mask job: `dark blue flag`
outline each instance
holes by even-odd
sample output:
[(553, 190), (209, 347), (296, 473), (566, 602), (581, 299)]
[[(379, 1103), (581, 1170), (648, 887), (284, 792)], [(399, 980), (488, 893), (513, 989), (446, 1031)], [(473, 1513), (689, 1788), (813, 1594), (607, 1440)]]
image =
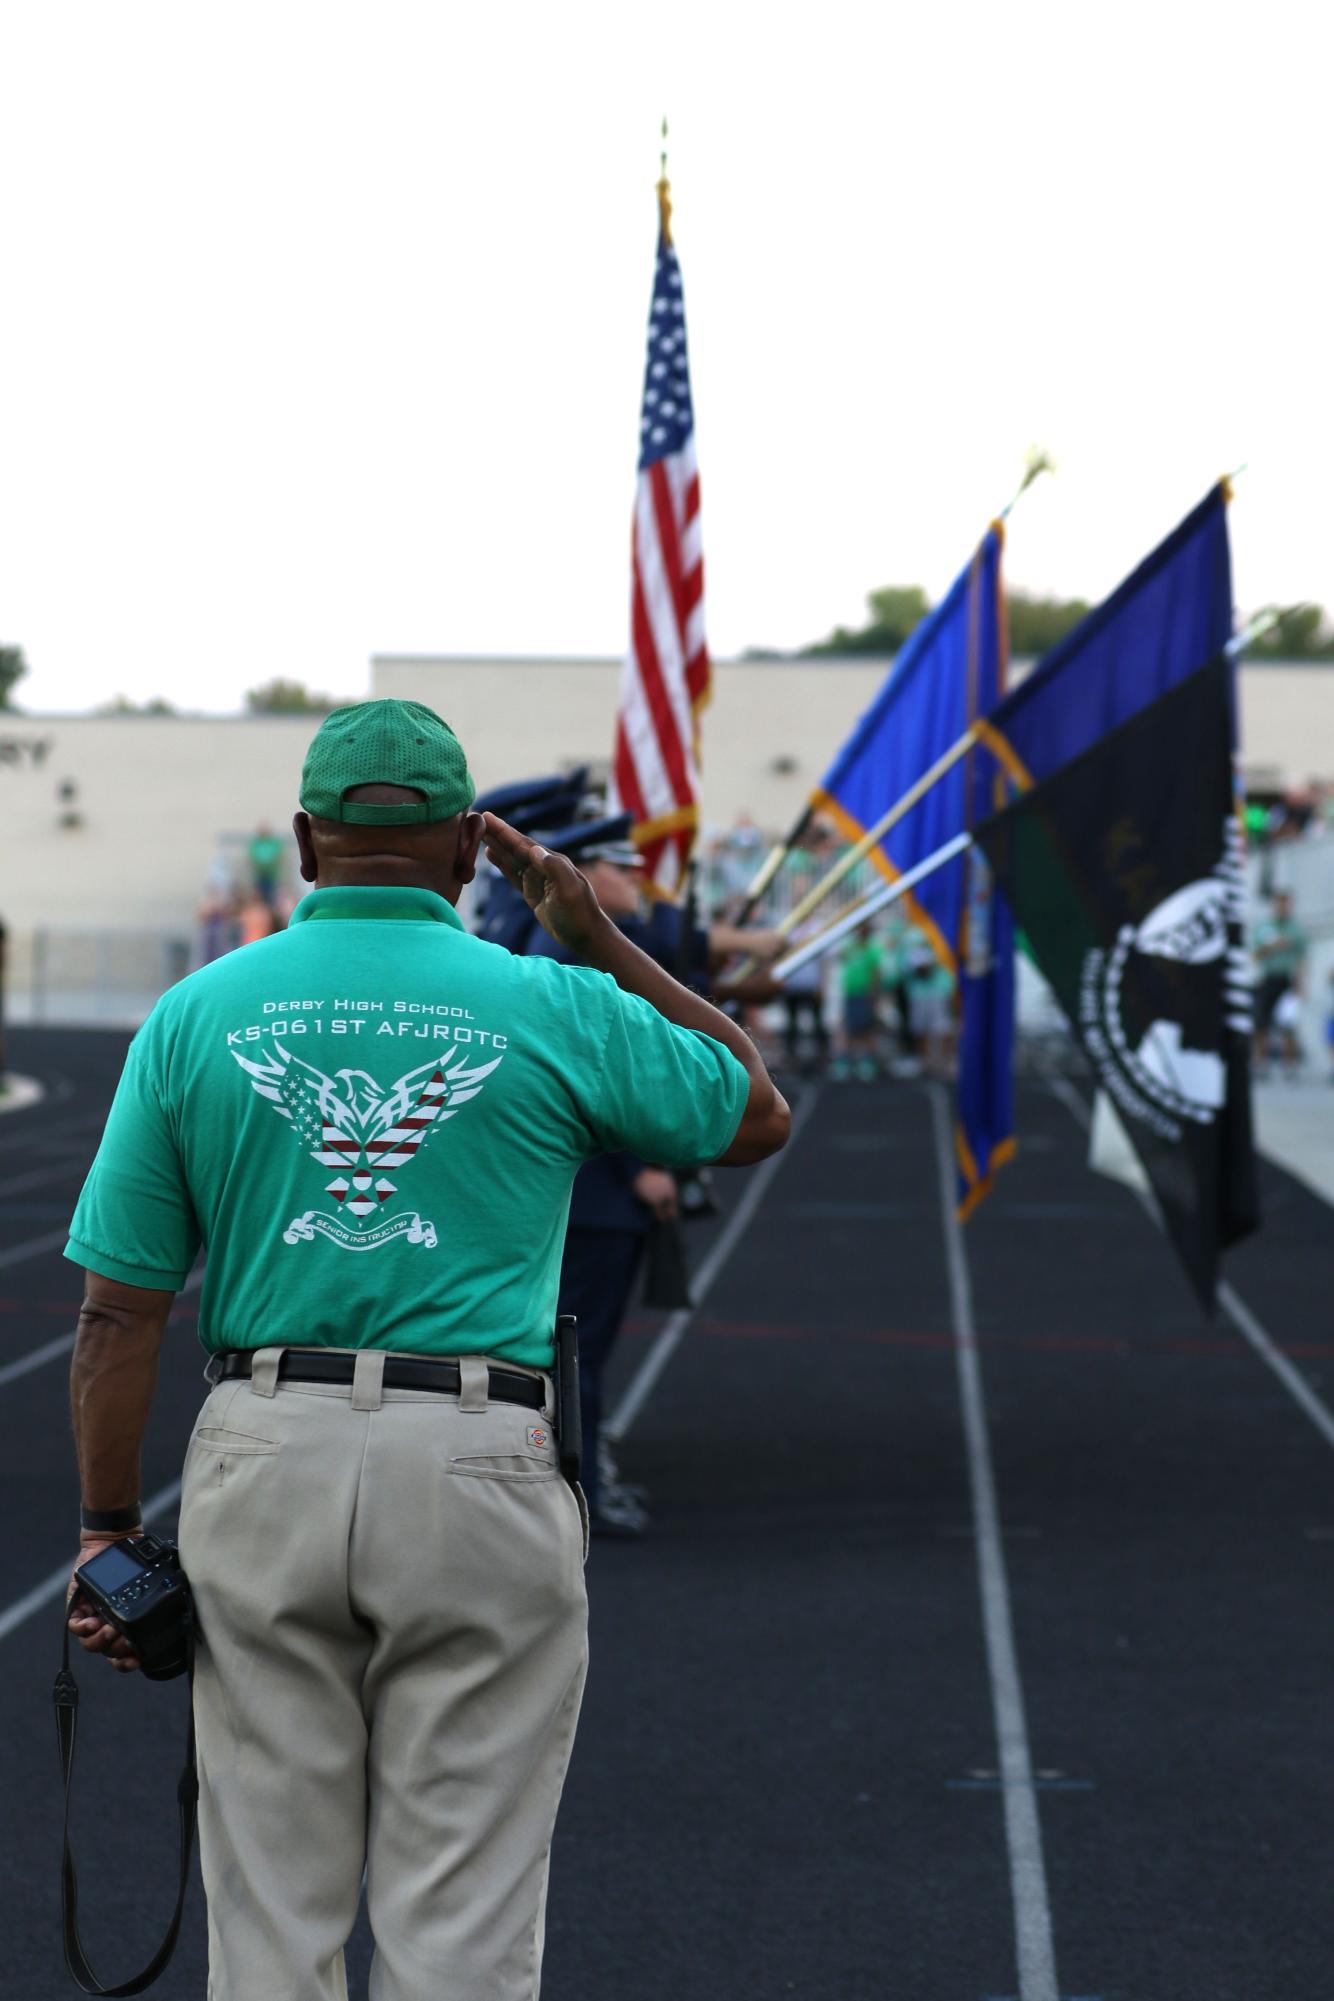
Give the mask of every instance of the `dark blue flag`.
[(1221, 481), (1136, 570), (1047, 655), (989, 717), (985, 736), (1020, 785), (1041, 779), (1083, 752), (1217, 654), (1231, 637), (1233, 609), (1226, 507), (1229, 491)]
[(1167, 1231), (1206, 1307), (1214, 1303), (1220, 1251), (1259, 1226), (1249, 1084), (1250, 1014), (1244, 931), (1245, 887), (1242, 839), (1233, 799), (1231, 662), (1221, 652), (978, 827), (977, 836), (1011, 899), (1033, 955), (1059, 1000), (1149, 1179)]

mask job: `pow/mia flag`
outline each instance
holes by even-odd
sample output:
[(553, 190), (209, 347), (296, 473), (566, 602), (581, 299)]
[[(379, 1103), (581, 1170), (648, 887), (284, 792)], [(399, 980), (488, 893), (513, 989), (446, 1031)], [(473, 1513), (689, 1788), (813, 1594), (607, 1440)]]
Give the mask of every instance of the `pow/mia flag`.
[(1203, 1303), (1213, 1308), (1220, 1250), (1258, 1227), (1249, 1081), (1250, 981), (1244, 938), (1245, 896), (1242, 848), (1233, 792), (1230, 662), (1220, 655), (974, 830), (1032, 950), (1124, 1124), (1154, 1191), (1167, 1230)]

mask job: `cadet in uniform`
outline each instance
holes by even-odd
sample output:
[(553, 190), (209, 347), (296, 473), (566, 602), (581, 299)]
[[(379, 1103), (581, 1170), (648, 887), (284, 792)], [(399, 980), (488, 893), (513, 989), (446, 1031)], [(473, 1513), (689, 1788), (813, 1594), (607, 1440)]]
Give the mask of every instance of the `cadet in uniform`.
[[(629, 1151), (594, 1158), (576, 1176), (562, 1263), (559, 1307), (578, 1318), (585, 1482), (593, 1534), (624, 1538), (642, 1535), (649, 1523), (644, 1494), (616, 1479), (607, 1444), (601, 1437), (604, 1373), (627, 1312), (654, 1220), (670, 1223), (678, 1214), (677, 1183), (663, 1163)], [(603, 909), (632, 941), (668, 971), (698, 991), (707, 984), (710, 969), (740, 951), (769, 956), (782, 944), (776, 932), (695, 923), (681, 907), (660, 901), (645, 909), (641, 888), (643, 861), (629, 837), (632, 816), (627, 813), (570, 825), (539, 836), (548, 847), (563, 852), (586, 870)], [(573, 956), (538, 927), (527, 949), (569, 960)]]
[[(133, 1043), (66, 1252), (87, 1274), (70, 1387), (84, 1510), (84, 1551), (137, 1528), (139, 1454), (169, 1308), (201, 1245), (208, 1252), (199, 1323), (214, 1383), (187, 1449), (179, 1537), (201, 1622), (196, 1686), (202, 1867), (209, 1906), (210, 2001), (331, 2001), (346, 1994), (342, 1960), (365, 1866), (378, 2001), (529, 2001), (538, 1993), (548, 1850), (584, 1682), (587, 1631), (580, 1498), (559, 1476), (549, 1372), (561, 1246), (572, 1178), (592, 1155), (628, 1148), (655, 1160), (751, 1162), (785, 1143), (789, 1114), (744, 1035), (625, 940), (570, 861), (469, 810), (474, 794), (460, 745), (436, 715), (415, 703), (375, 702), (331, 714), (309, 747), (295, 824), (307, 894), (287, 930), (202, 969), (164, 995)], [(588, 968), (513, 956), (464, 932), (453, 908), (486, 838), (488, 854), (545, 927)], [(69, 1623), (82, 1645), (132, 1669), (128, 1648), (76, 1596)]]

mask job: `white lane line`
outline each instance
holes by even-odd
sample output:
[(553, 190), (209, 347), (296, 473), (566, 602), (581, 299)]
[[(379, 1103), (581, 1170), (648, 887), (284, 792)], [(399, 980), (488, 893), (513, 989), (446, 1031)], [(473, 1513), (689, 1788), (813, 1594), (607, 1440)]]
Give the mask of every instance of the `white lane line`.
[[(26, 1594), (0, 1612), (0, 1641), (45, 1606), (59, 1598), (68, 1585), (73, 1563), (67, 1561)], [(146, 1524), (171, 1508), (178, 1500), (181, 1490), (181, 1481), (178, 1477), (143, 1503), (143, 1516)]]
[(54, 1182), (70, 1179), (86, 1172), (86, 1156), (80, 1151), (71, 1153), (67, 1160), (0, 1181), (0, 1196), (16, 1194)]
[(690, 1282), (695, 1304), (670, 1315), (645, 1358), (603, 1431), (612, 1442), (623, 1439), (644, 1406), (716, 1278), (749, 1225), (775, 1174), (791, 1153), (816, 1102), (818, 1087), (810, 1086), (793, 1111), (791, 1132), (785, 1149), (759, 1164), (735, 1211)]
[(57, 1247), (63, 1247), (68, 1240), (69, 1233), (67, 1226), (4, 1251), (0, 1253), (0, 1269), (29, 1260)]
[[(1219, 1281), (1216, 1300), (1235, 1327), (1329, 1444), (1334, 1447), (1334, 1413), (1270, 1336), (1260, 1321), (1228, 1281)], [(1062, 1077), (1048, 1078), (1049, 1088), (1085, 1130), (1090, 1129), (1092, 1113), (1077, 1089)], [(1146, 1213), (1160, 1231), (1163, 1227), (1161, 1216), (1150, 1191), (1130, 1186)]]
[(19, 1379), (72, 1350), (76, 1336), (74, 1332), (56, 1337), (0, 1368), (0, 1386)]
[[(34, 1117), (17, 1129), (0, 1128), (0, 1157), (24, 1153), (33, 1150), (44, 1150), (52, 1144), (71, 1143), (100, 1136), (105, 1122), (105, 1115), (90, 1119), (86, 1113), (51, 1123), (49, 1117), (52, 1101), (49, 1096), (45, 1101), (48, 1114), (39, 1121)], [(24, 1112), (37, 1110), (34, 1106), (21, 1108)]]
[(1218, 1302), (1253, 1349), (1271, 1370), (1329, 1443), (1334, 1447), (1334, 1415), (1305, 1378), (1276, 1345), (1253, 1313), (1227, 1281), (1221, 1281), (1217, 1290)]
[[(77, 1334), (77, 1330), (57, 1336), (33, 1350), (0, 1367), (0, 1387), (24, 1376), (72, 1351)], [(202, 1267), (191, 1272), (177, 1294), (178, 1299), (195, 1290), (202, 1284), (204, 1272)]]
[(1051, 1912), (1034, 1775), (1009, 1594), (976, 1335), (970, 1279), (956, 1207), (955, 1167), (950, 1132), (947, 1092), (937, 1083), (930, 1094), (963, 1426), (966, 1441), (982, 1616), (997, 1741), (1016, 1940), (1019, 2001), (1059, 2001)]

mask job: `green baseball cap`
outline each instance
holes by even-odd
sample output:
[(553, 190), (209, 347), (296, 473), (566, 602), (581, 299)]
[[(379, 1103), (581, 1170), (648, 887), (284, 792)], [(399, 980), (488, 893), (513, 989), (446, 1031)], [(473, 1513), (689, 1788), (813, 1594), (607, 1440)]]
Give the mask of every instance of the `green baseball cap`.
[[(450, 728), (432, 709), (411, 700), (381, 699), (336, 709), (327, 716), (309, 746), (302, 772), (299, 803), (311, 815), (355, 825), (397, 825), (446, 820), (470, 808), (476, 795), (462, 746)], [(415, 788), (424, 795), (422, 801), (385, 804), (346, 800), (345, 794), (355, 787), (379, 783)]]

